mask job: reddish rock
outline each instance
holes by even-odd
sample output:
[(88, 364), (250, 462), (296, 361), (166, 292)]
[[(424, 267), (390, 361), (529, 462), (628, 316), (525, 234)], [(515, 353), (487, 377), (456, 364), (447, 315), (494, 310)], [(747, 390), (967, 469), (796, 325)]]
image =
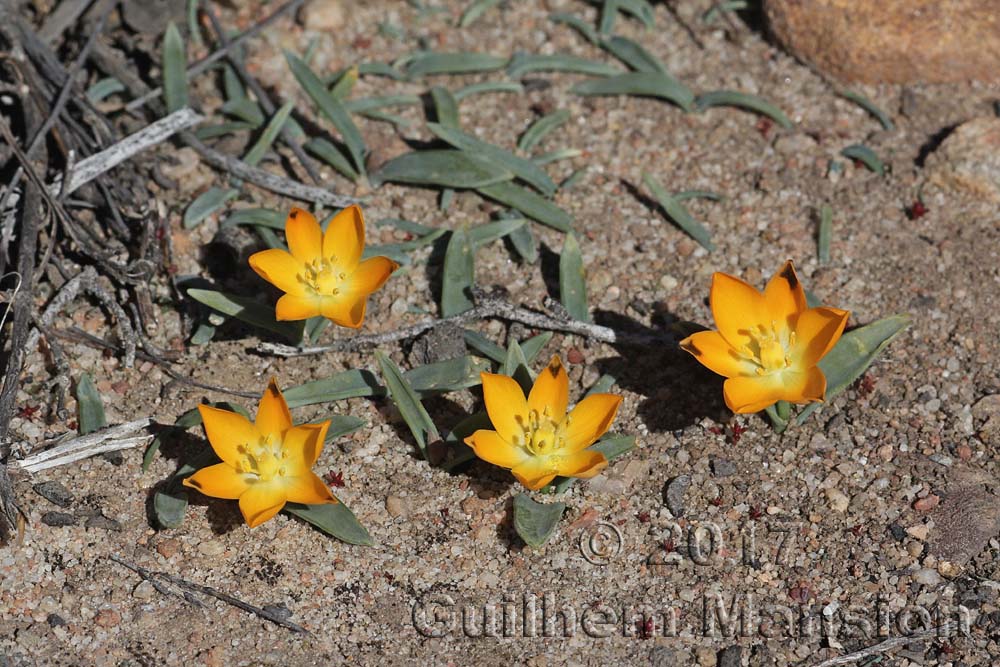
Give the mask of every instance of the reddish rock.
[(959, 82), (971, 79), (996, 80), (1000, 74), (1000, 0), (883, 0), (879, 2), (859, 2), (855, 0), (765, 0), (764, 7), (772, 34), (796, 57), (839, 79), (873, 83)]
[(913, 505), (914, 509), (922, 512), (931, 510), (939, 504), (940, 500), (939, 496), (932, 494), (917, 500)]

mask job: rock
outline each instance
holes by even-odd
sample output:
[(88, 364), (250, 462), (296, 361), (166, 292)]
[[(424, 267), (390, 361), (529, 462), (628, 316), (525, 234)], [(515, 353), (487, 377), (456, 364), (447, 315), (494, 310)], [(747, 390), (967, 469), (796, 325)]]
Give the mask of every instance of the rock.
[(829, 506), (834, 511), (841, 513), (846, 512), (849, 506), (850, 498), (837, 488), (831, 488), (826, 490), (826, 494)]
[(179, 550), (180, 544), (176, 539), (168, 538), (158, 542), (155, 548), (158, 553), (163, 557), (168, 559), (175, 555)]
[(853, 2), (846, 0), (765, 0), (764, 8), (771, 31), (781, 44), (798, 58), (837, 78), (874, 83), (960, 82), (970, 79), (995, 80), (1000, 72), (1000, 0), (885, 0), (881, 2)]
[(85, 528), (94, 528), (118, 532), (123, 530), (121, 523), (113, 519), (106, 517), (102, 514), (97, 514), (88, 518), (85, 523)]
[(906, 533), (914, 538), (922, 541), (926, 541), (929, 531), (929, 526), (926, 524), (918, 524), (913, 526), (906, 528)]
[(33, 485), (34, 491), (51, 502), (61, 507), (67, 507), (71, 506), (74, 500), (74, 496), (64, 485), (57, 481), (45, 481)]
[[(960, 125), (950, 133), (935, 151), (928, 156), (925, 165), (927, 172), (926, 185), (950, 192), (963, 192), (993, 203), (1000, 203), (1000, 118), (985, 117), (971, 120)], [(994, 404), (998, 397), (990, 396), (980, 400), (973, 409), (975, 414), (976, 408), (986, 400), (987, 411), (995, 413)], [(1000, 429), (1000, 424), (995, 424), (995, 428)]]
[(58, 615), (59, 614), (51, 613), (47, 616), (46, 621), (50, 627), (56, 627), (67, 626), (68, 624), (65, 619)]
[(954, 468), (945, 498), (933, 511), (934, 531), (930, 544), (930, 553), (940, 561), (947, 562), (956, 568), (962, 567), (986, 548), (990, 540), (1000, 534), (1000, 505), (997, 501), (996, 493), (998, 482), (988, 474), (980, 471)]
[(210, 540), (199, 543), (198, 550), (202, 555), (213, 557), (222, 555), (225, 551), (225, 546), (220, 542), (213, 540)]
[(728, 477), (737, 474), (737, 466), (732, 462), (726, 459), (718, 458), (713, 458), (710, 463), (713, 474), (717, 477)]
[(918, 570), (912, 574), (912, 580), (919, 584), (929, 586), (934, 586), (942, 582), (942, 578), (936, 569), (923, 568), (923, 569)]
[(395, 517), (404, 516), (407, 512), (407, 507), (403, 500), (399, 496), (391, 495), (386, 498), (385, 504), (386, 509), (390, 516)]
[(918, 511), (922, 512), (931, 510), (939, 504), (940, 500), (939, 496), (932, 494), (919, 499), (913, 503), (913, 508)]
[(300, 21), (307, 30), (325, 31), (337, 29), (343, 27), (346, 21), (346, 15), (343, 0), (313, 0), (303, 7), (298, 16)]
[(97, 613), (93, 619), (94, 624), (104, 628), (115, 627), (121, 623), (121, 617), (119, 613), (112, 609), (103, 609)]
[(463, 329), (453, 324), (443, 324), (433, 328), (415, 341), (411, 349), (409, 360), (415, 366), (428, 364), (464, 356), (467, 352)]
[(152, 599), (155, 595), (155, 587), (148, 581), (144, 580), (135, 587), (132, 592), (132, 596), (137, 599), (146, 601)]
[(697, 664), (701, 667), (715, 667), (717, 663), (717, 656), (714, 650), (708, 647), (700, 647), (695, 650)]
[(690, 654), (682, 650), (668, 647), (654, 647), (650, 654), (650, 663), (651, 667), (674, 667), (688, 664), (690, 659)]
[(691, 483), (691, 479), (690, 475), (682, 474), (669, 481), (666, 487), (665, 494), (665, 501), (668, 508), (673, 515), (678, 518), (684, 515), (685, 511), (684, 496)]
[(1000, 394), (994, 394), (983, 397), (972, 406), (972, 415), (977, 428), (979, 437), (986, 442), (995, 441), (1000, 435)]
[(738, 645), (732, 645), (719, 652), (717, 663), (718, 667), (741, 667), (742, 663), (742, 646)]
[(41, 521), (48, 526), (59, 527), (72, 526), (77, 524), (77, 518), (72, 514), (62, 512), (50, 511), (44, 513), (41, 517)]

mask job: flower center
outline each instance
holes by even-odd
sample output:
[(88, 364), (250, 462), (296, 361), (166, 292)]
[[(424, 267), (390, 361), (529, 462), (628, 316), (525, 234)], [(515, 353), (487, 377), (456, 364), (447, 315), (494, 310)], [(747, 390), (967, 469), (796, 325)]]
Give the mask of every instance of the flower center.
[(769, 329), (761, 324), (749, 330), (750, 341), (741, 348), (740, 352), (743, 357), (756, 365), (755, 371), (757, 375), (764, 375), (784, 370), (792, 365), (788, 349), (795, 344), (795, 332), (785, 328), (779, 329), (776, 321), (772, 321)]
[(523, 430), (520, 444), (535, 456), (550, 455), (563, 448), (564, 444), (562, 433), (562, 424), (557, 424), (548, 414), (547, 408), (543, 413), (533, 410), (529, 411), (527, 423), (521, 425)]
[(248, 444), (241, 445), (238, 449), (242, 456), (239, 462), (239, 472), (256, 475), (260, 481), (270, 481), (277, 477), (284, 477), (286, 473), (285, 460), (288, 456), (281, 441), (275, 441), (273, 436), (269, 434), (261, 439), (256, 445)]
[(304, 270), (298, 274), (298, 280), (315, 294), (330, 295), (335, 295), (339, 294), (347, 277), (346, 273), (339, 266), (336, 255), (328, 258), (323, 257), (317, 258), (306, 264)]

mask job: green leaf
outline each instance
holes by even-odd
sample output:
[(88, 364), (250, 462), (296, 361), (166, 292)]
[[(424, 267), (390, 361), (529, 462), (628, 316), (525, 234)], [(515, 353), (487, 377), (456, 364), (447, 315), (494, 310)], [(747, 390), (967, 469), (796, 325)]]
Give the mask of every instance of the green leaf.
[(383, 96), (363, 98), (345, 101), (344, 106), (347, 110), (353, 113), (360, 113), (378, 110), (388, 107), (405, 106), (417, 105), (421, 103), (420, 97), (416, 95), (392, 95), (390, 96)]
[(369, 62), (367, 63), (362, 63), (358, 65), (359, 74), (363, 76), (368, 75), (380, 76), (392, 79), (398, 81), (405, 80), (404, 74), (389, 64), (381, 62)]
[(537, 194), (514, 184), (505, 182), (499, 182), (492, 185), (478, 187), (477, 192), (519, 211), (530, 218), (564, 232), (572, 232), (572, 219), (564, 210)]
[(449, 472), (456, 467), (476, 458), (475, 452), (463, 441), (477, 430), (493, 430), (493, 426), (486, 412), (478, 412), (468, 416), (456, 424), (443, 441), (450, 447), (450, 454), (440, 467)]
[(463, 330), (463, 335), (467, 346), (496, 362), (503, 364), (506, 358), (506, 351), (501, 347), (491, 341), (479, 332), (471, 330)]
[(76, 388), (76, 398), (78, 405), (78, 431), (82, 435), (101, 429), (108, 426), (102, 399), (94, 384), (92, 377), (85, 372), (79, 378)]
[(623, 73), (620, 68), (605, 63), (567, 54), (554, 54), (548, 55), (519, 52), (512, 57), (507, 68), (507, 74), (512, 78), (522, 78), (525, 74), (542, 71), (549, 72), (553, 71), (585, 74), (595, 76), (612, 76)]
[(647, 72), (633, 72), (603, 79), (592, 79), (578, 83), (571, 87), (570, 92), (585, 96), (632, 95), (648, 96), (663, 99), (673, 103), (686, 111), (690, 111), (694, 103), (694, 97), (692, 91), (669, 76), (661, 73)]
[(714, 192), (705, 190), (688, 190), (673, 194), (673, 199), (678, 202), (690, 199), (708, 199), (712, 201), (722, 201), (726, 198), (724, 196)]
[(431, 244), (439, 238), (446, 234), (448, 230), (442, 228), (433, 230), (432, 232), (421, 237), (410, 241), (404, 242), (366, 246), (362, 256), (363, 260), (375, 256), (382, 255), (386, 256), (402, 264), (407, 264), (409, 260), (406, 254), (412, 251)]
[(526, 225), (528, 219), (522, 218), (507, 218), (488, 223), (471, 228), (467, 232), (469, 241), (477, 248), (507, 236), (518, 229)]
[(460, 74), (501, 70), (509, 60), (505, 57), (482, 53), (466, 52), (454, 53), (426, 52), (417, 55), (407, 64), (406, 73), (408, 77), (413, 78), (429, 75), (446, 74)]
[(583, 154), (579, 149), (573, 148), (562, 148), (532, 157), (532, 161), (541, 166), (555, 161), (577, 157)]
[(355, 85), (358, 79), (359, 73), (357, 66), (352, 66), (343, 71), (337, 78), (335, 83), (329, 90), (330, 95), (336, 99), (343, 101), (349, 96)]
[(518, 178), (533, 186), (545, 195), (550, 196), (555, 190), (555, 185), (546, 173), (536, 164), (499, 147), (480, 140), (467, 134), (456, 128), (436, 123), (428, 123), (428, 128), (437, 136), (454, 147), (475, 155), (480, 158), (495, 162), (498, 168), (512, 173)]
[(559, 281), (560, 301), (573, 318), (582, 321), (589, 321), (590, 317), (588, 309), (584, 267), (579, 245), (574, 234), (567, 234), (559, 259)]
[(361, 546), (370, 546), (374, 544), (367, 530), (362, 526), (353, 513), (342, 501), (334, 504), (306, 505), (295, 503), (287, 503), (284, 508), (285, 511), (306, 521), (322, 531), (346, 543)]
[(617, 11), (621, 11), (629, 14), (641, 21), (647, 29), (651, 29), (655, 27), (654, 11), (652, 5), (646, 0), (614, 0), (613, 4), (617, 6)]
[(415, 391), (410, 385), (398, 368), (387, 355), (380, 350), (376, 350), (375, 355), (381, 370), (390, 397), (413, 435), (417, 445), (426, 460), (427, 454), (427, 443), (440, 439), (437, 429)]
[(187, 290), (187, 294), (192, 298), (208, 307), (252, 325), (272, 332), (282, 336), (294, 344), (301, 342), (305, 325), (301, 322), (280, 322), (275, 319), (274, 308), (244, 297), (232, 295), (218, 291), (192, 288)]
[(385, 389), (380, 384), (374, 374), (367, 370), (361, 369), (350, 369), (338, 373), (330, 377), (313, 381), (285, 389), (283, 393), (289, 407), (293, 408), (320, 403), (327, 403), (354, 397), (375, 396), (385, 395)]
[(153, 503), (153, 510), (158, 524), (163, 528), (169, 529), (179, 527), (183, 521), (188, 503), (188, 496), (186, 492), (181, 490), (177, 490), (170, 493), (166, 492), (158, 492), (154, 494)]
[(633, 70), (640, 72), (658, 73), (667, 76), (677, 84), (682, 85), (677, 79), (670, 74), (663, 62), (639, 44), (627, 38), (620, 36), (613, 36), (601, 40), (601, 46)]
[(736, 106), (768, 116), (784, 128), (790, 129), (794, 126), (782, 110), (771, 103), (757, 96), (730, 90), (719, 90), (699, 95), (694, 102), (699, 111), (716, 106)]
[(595, 45), (599, 42), (600, 38), (596, 30), (592, 26), (577, 15), (568, 13), (553, 13), (549, 15), (549, 20), (557, 24), (565, 24), (574, 29), (590, 43)]
[(437, 231), (437, 228), (407, 220), (395, 218), (385, 218), (376, 221), (375, 225), (381, 227), (386, 226), (390, 226), (405, 232), (418, 236), (422, 236)]
[(406, 379), (415, 392), (424, 398), (428, 395), (464, 389), (481, 384), (480, 373), (490, 371), (490, 362), (467, 355), (465, 356), (428, 364), (414, 368), (404, 373)]
[(554, 531), (566, 508), (566, 504), (561, 502), (542, 504), (533, 500), (524, 493), (520, 493), (513, 499), (513, 522), (516, 532), (527, 545), (537, 549), (544, 545), (551, 536)]
[(853, 101), (878, 120), (885, 130), (894, 130), (894, 125), (890, 117), (881, 109), (868, 98), (862, 94), (854, 91), (853, 90), (839, 90), (838, 94), (848, 100)]
[(452, 235), (448, 243), (445, 255), (442, 281), (441, 312), (441, 317), (449, 317), (467, 311), (474, 306), (471, 296), (471, 289), (474, 283), (474, 268), (475, 248), (467, 233), (462, 230), (456, 230)]
[(510, 233), (508, 237), (515, 250), (522, 259), (528, 263), (534, 263), (539, 259), (539, 254), (536, 241), (529, 225), (524, 225), (517, 228)]
[(351, 156), (355, 169), (359, 174), (364, 175), (366, 147), (360, 133), (343, 104), (329, 93), (321, 81), (308, 65), (292, 53), (286, 53), (286, 59), (292, 72), (296, 79), (322, 113), (340, 134)]
[(509, 343), (505, 360), (500, 370), (501, 374), (507, 375), (515, 379), (521, 387), (527, 397), (534, 383), (534, 375), (531, 370), (530, 365), (519, 343), (512, 338)]
[(499, 4), (501, 0), (473, 0), (466, 8), (463, 12), (459, 22), (459, 26), (464, 28), (469, 26), (482, 16), (483, 13)]
[(183, 218), (183, 225), (185, 229), (191, 229), (211, 215), (224, 207), (226, 203), (239, 195), (239, 189), (224, 189), (216, 187), (211, 187), (197, 197), (186, 209)]
[(238, 99), (230, 100), (223, 104), (220, 110), (224, 114), (232, 116), (251, 124), (256, 128), (264, 123), (265, 117), (262, 109), (259, 104), (248, 98), (240, 98)]
[(569, 120), (571, 113), (564, 109), (555, 111), (544, 116), (535, 121), (524, 133), (519, 140), (518, 145), (518, 149), (524, 152), (529, 152), (548, 134)]
[(712, 251), (715, 247), (711, 240), (711, 234), (704, 226), (692, 217), (685, 207), (667, 192), (651, 175), (643, 173), (642, 177), (644, 182), (665, 212), (674, 223), (708, 250)]
[[(821, 359), (818, 365), (825, 375), (827, 382), (825, 401), (829, 401), (847, 388), (863, 374), (887, 345), (910, 325), (910, 316), (905, 314), (897, 314), (845, 333), (831, 351)], [(796, 423), (801, 425), (812, 412), (823, 404), (815, 403), (805, 407), (798, 415)]]
[(703, 13), (701, 19), (704, 23), (709, 24), (713, 23), (718, 15), (727, 12), (747, 9), (749, 5), (747, 0), (730, 0), (723, 2), (717, 2), (711, 6), (708, 10)]
[(526, 362), (530, 366), (535, 360), (543, 348), (549, 343), (555, 333), (551, 331), (546, 331), (519, 342), (520, 347), (523, 352)]
[(226, 218), (221, 225), (223, 227), (246, 225), (260, 226), (284, 231), (287, 214), (283, 212), (264, 208), (248, 208), (236, 210)]
[(99, 80), (87, 89), (86, 94), (87, 98), (93, 105), (101, 102), (108, 97), (116, 93), (123, 92), (125, 89), (124, 85), (116, 78), (108, 77)]
[(162, 53), (163, 87), (167, 113), (171, 113), (188, 106), (188, 98), (186, 74), (187, 65), (185, 45), (178, 29), (174, 22), (169, 22), (164, 37)]
[(223, 67), (223, 82), (224, 96), (227, 101), (246, 99), (247, 95), (245, 87), (241, 79), (233, 66), (227, 63)]
[[(338, 438), (356, 431), (368, 424), (364, 419), (350, 415), (338, 415), (334, 414), (325, 418), (330, 421), (330, 425), (327, 431), (325, 442), (327, 444), (331, 443)], [(320, 422), (325, 421), (321, 419)]]
[(524, 93), (524, 86), (517, 82), (501, 81), (487, 81), (470, 84), (458, 89), (453, 94), (455, 100), (460, 102), (469, 97), (475, 95), (491, 93)]
[(841, 155), (851, 159), (860, 161), (871, 171), (881, 176), (884, 175), (885, 169), (883, 163), (873, 150), (861, 144), (855, 144), (845, 148), (841, 151)]
[(452, 127), (456, 128), (460, 126), (460, 119), (458, 107), (458, 102), (448, 89), (441, 86), (435, 86), (430, 89), (431, 98), (434, 106), (435, 116), (438, 122), (442, 126)]
[(210, 125), (204, 125), (197, 128), (194, 132), (196, 137), (200, 140), (205, 141), (227, 135), (255, 129), (256, 126), (242, 121), (231, 121)]
[(336, 145), (322, 137), (313, 137), (302, 146), (308, 151), (321, 159), (332, 167), (342, 175), (352, 181), (357, 181), (360, 176), (341, 151)]
[(289, 101), (276, 111), (265, 129), (258, 140), (250, 150), (245, 155), (243, 161), (252, 166), (256, 166), (273, 144), (278, 137), (294, 106), (294, 101)]
[(832, 220), (833, 214), (832, 209), (829, 205), (823, 204), (820, 210), (820, 215), (818, 232), (817, 236), (818, 254), (819, 261), (825, 263), (830, 261), (830, 247), (832, 235)]
[(586, 395), (589, 396), (593, 394), (608, 393), (616, 382), (616, 378), (612, 375), (608, 374), (603, 374), (587, 391)]
[(371, 175), (372, 184), (378, 186), (385, 182), (397, 182), (464, 189), (484, 187), (510, 180), (515, 175), (495, 162), (464, 151), (454, 150), (422, 150), (404, 154), (386, 163), (377, 171)]

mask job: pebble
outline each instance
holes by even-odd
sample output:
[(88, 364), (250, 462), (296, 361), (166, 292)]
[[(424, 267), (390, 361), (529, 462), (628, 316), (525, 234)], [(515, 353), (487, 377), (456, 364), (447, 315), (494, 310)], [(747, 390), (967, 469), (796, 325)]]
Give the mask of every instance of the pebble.
[(50, 511), (44, 513), (41, 517), (41, 521), (48, 526), (59, 527), (71, 526), (76, 525), (77, 521), (76, 517), (72, 514), (55, 511)]
[(905, 529), (906, 533), (915, 538), (922, 541), (925, 541), (929, 532), (929, 524), (918, 524)]
[(940, 497), (936, 495), (932, 494), (919, 499), (913, 503), (913, 508), (918, 511), (929, 511), (938, 505), (940, 501)]
[(58, 627), (67, 626), (68, 624), (64, 618), (59, 615), (54, 613), (51, 613), (47, 616), (46, 621), (50, 627)]
[(155, 595), (156, 591), (152, 584), (148, 581), (144, 580), (135, 587), (132, 592), (133, 597), (140, 600), (151, 600)]
[(711, 467), (713, 474), (717, 477), (728, 477), (737, 474), (737, 467), (733, 462), (726, 459), (718, 458), (713, 458), (711, 461)]
[(717, 661), (718, 667), (741, 667), (742, 661), (742, 646), (738, 645), (732, 645), (719, 652)]
[(111, 609), (103, 609), (94, 616), (93, 621), (98, 626), (107, 628), (116, 626), (121, 623), (121, 617), (119, 613)]
[(71, 506), (74, 500), (73, 494), (61, 483), (57, 481), (46, 481), (32, 485), (35, 492), (56, 505), (63, 507), (67, 507)]
[(716, 667), (717, 663), (717, 656), (714, 650), (708, 647), (700, 647), (696, 649), (696, 658), (697, 662), (700, 667)]
[(85, 524), (85, 528), (94, 528), (119, 532), (123, 530), (121, 523), (113, 519), (106, 517), (102, 514), (97, 514), (88, 518)]
[(160, 555), (168, 559), (176, 555), (180, 548), (180, 544), (177, 539), (170, 538), (159, 541), (155, 548)]
[(222, 555), (225, 551), (225, 546), (220, 542), (212, 540), (201, 542), (198, 546), (198, 551), (205, 556), (217, 556)]
[(324, 31), (334, 30), (343, 27), (346, 21), (345, 11), (342, 0), (313, 0), (303, 7), (299, 14), (299, 19), (307, 30)]
[(850, 498), (837, 488), (826, 489), (826, 494), (829, 505), (832, 510), (841, 513), (846, 512), (849, 506)]
[(407, 514), (407, 508), (403, 500), (399, 496), (391, 495), (386, 498), (385, 504), (386, 509), (390, 516), (395, 518)]
[(676, 477), (668, 482), (665, 493), (665, 499), (667, 507), (674, 516), (679, 518), (684, 515), (686, 510), (684, 502), (684, 496), (691, 483), (691, 479), (690, 475), (684, 474)]
[(942, 583), (942, 578), (936, 569), (923, 568), (923, 569), (918, 570), (912, 574), (912, 580), (920, 585), (932, 586)]

